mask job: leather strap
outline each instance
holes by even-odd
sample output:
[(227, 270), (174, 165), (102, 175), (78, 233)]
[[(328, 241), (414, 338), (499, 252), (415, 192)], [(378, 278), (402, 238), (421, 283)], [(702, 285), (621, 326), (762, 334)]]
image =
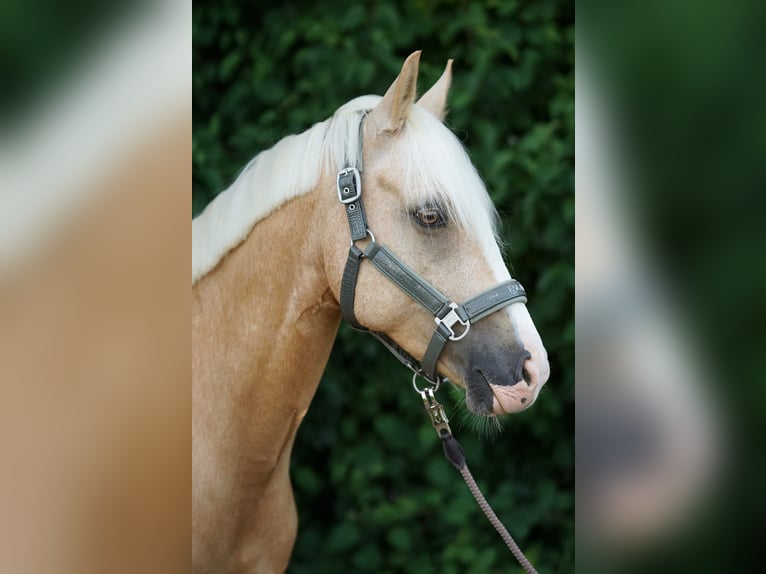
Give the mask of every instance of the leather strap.
[(373, 265), (404, 291), (428, 310), (432, 315), (436, 315), (449, 303), (449, 299), (408, 266), (382, 244), (372, 242), (365, 248), (365, 255)]
[(443, 350), (446, 344), (449, 339), (437, 328), (434, 332), (423, 358), (421, 368), (423, 372), (429, 380), (434, 381), (437, 376), (436, 366)]
[(352, 244), (349, 250), (349, 253), (344, 270), (341, 284), (340, 299), (340, 305), (343, 318), (348, 323), (354, 328), (358, 330), (367, 330), (359, 324), (355, 316), (354, 310), (355, 294), (361, 260), (364, 255), (362, 250)]
[(477, 321), (502, 308), (515, 302), (527, 302), (525, 290), (517, 280), (510, 279), (466, 301), (462, 305), (471, 321)]

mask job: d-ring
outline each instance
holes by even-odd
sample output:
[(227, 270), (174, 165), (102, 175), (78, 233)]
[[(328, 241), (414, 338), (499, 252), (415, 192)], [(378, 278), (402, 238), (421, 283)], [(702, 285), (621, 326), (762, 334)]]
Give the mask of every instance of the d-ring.
[[(376, 241), (375, 237), (372, 231), (368, 228), (367, 227), (365, 237), (359, 240), (369, 237), (372, 243), (375, 243)], [(351, 246), (355, 245), (356, 241), (352, 239), (350, 244)]]
[[(412, 379), (412, 385), (415, 391), (422, 396), (425, 391), (419, 388), (416, 383), (417, 377), (422, 376), (415, 372)], [(424, 377), (422, 377), (428, 384), (432, 385), (431, 391), (436, 392), (440, 385), (441, 379), (437, 375), (437, 379), (435, 383), (429, 380)]]

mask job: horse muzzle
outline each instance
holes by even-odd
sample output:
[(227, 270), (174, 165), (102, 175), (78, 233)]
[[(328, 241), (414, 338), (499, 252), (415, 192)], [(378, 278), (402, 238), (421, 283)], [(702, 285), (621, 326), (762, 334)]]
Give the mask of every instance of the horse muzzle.
[(524, 410), (534, 403), (541, 388), (549, 377), (549, 366), (546, 358), (535, 357), (523, 348), (516, 348), (509, 351), (496, 353), (473, 353), (464, 380), (466, 391), (466, 405), (471, 412), (478, 415), (489, 416), (517, 413)]

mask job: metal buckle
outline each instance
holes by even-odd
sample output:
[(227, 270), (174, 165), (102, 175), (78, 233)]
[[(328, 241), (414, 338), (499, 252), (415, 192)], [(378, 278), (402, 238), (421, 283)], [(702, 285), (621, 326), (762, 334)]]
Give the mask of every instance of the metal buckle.
[[(344, 204), (349, 204), (358, 200), (361, 194), (361, 180), (359, 171), (353, 167), (347, 167), (339, 172), (337, 176), (337, 190), (339, 201)], [(353, 183), (350, 185), (346, 184), (342, 185), (340, 179), (349, 175), (353, 175)]]
[[(449, 303), (450, 311), (443, 317), (434, 317), (435, 323), (439, 326), (443, 325), (449, 332), (449, 339), (453, 341), (458, 341), (464, 338), (470, 330), (470, 320), (463, 321), (460, 317), (457, 312), (458, 305), (455, 302)], [(457, 336), (453, 328), (456, 324), (460, 324), (464, 329), (462, 333)]]

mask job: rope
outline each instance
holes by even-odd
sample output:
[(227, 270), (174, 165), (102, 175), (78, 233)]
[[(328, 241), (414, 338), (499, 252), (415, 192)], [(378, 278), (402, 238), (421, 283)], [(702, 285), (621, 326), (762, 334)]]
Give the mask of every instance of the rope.
[(506, 544), (524, 570), (529, 574), (537, 574), (537, 571), (523, 553), (506, 528), (498, 518), (480, 490), (469, 470), (466, 463), (459, 470), (468, 487), (479, 506), (487, 518)]
[(481, 492), (475, 480), (469, 471), (462, 446), (452, 434), (443, 407), (436, 399), (433, 393), (436, 388), (427, 388), (421, 391), (415, 383), (417, 374), (413, 378), (413, 385), (423, 401), (425, 409), (429, 416), (434, 427), (442, 442), (442, 447), (446, 458), (460, 473), (477, 503), (489, 521), (498, 533), (524, 570), (529, 574), (537, 574), (536, 570), (520, 549), (506, 528), (499, 519)]

